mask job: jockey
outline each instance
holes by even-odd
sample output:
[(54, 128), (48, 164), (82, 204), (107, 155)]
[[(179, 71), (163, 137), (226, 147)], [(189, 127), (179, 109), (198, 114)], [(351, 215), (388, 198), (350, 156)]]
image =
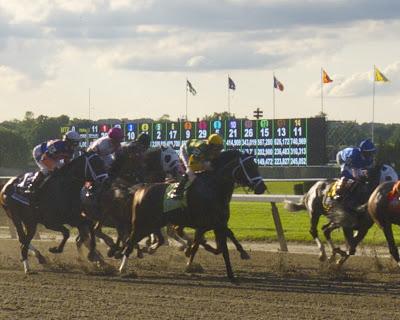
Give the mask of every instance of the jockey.
[(353, 147), (346, 148), (338, 152), (336, 157), (338, 165), (340, 165), (341, 171), (340, 173), (341, 179), (339, 183), (337, 192), (340, 196), (340, 192), (344, 189), (347, 184), (353, 185), (353, 182), (362, 180), (365, 176), (363, 175), (363, 171), (372, 167), (374, 162), (374, 156), (376, 149), (373, 143), (370, 139), (366, 139), (361, 142), (358, 148), (351, 148)]
[(67, 143), (68, 147), (72, 149), (73, 154), (72, 158), (76, 158), (80, 153), (80, 148), (79, 143), (81, 139), (79, 133), (75, 131), (69, 131), (64, 135), (63, 140), (64, 141)]
[(185, 189), (185, 186), (188, 181), (193, 182), (196, 176), (195, 173), (199, 171), (205, 171), (212, 170), (211, 162), (218, 157), (223, 148), (223, 140), (221, 136), (217, 134), (211, 134), (207, 140), (190, 139), (181, 146), (179, 156), (186, 170), (185, 174), (175, 190), (175, 197), (181, 198)]
[(118, 151), (119, 151), (121, 147), (121, 143), (124, 138), (124, 134), (122, 129), (118, 127), (112, 127), (108, 132), (107, 136), (102, 137), (98, 139), (91, 143), (87, 150), (89, 152), (94, 152), (98, 154), (103, 161), (106, 169), (110, 168), (113, 161), (113, 154)]
[(55, 170), (60, 168), (71, 160), (73, 156), (74, 151), (72, 145), (68, 142), (64, 140), (49, 140), (51, 141), (44, 142), (36, 146), (33, 150), (33, 157), (40, 170), (41, 171), (37, 172), (32, 182), (27, 191), (27, 193), (35, 194), (40, 187), (43, 183), (47, 175)]

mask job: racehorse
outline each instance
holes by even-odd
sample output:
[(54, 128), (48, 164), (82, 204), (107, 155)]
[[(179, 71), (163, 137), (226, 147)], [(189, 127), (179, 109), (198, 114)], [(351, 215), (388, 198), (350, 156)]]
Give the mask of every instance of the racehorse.
[(95, 249), (95, 241), (92, 233), (91, 222), (81, 216), (81, 209), (80, 192), (85, 181), (98, 181), (106, 177), (102, 160), (95, 154), (89, 153), (85, 153), (66, 164), (60, 169), (52, 174), (37, 192), (38, 204), (38, 208), (34, 207), (29, 204), (29, 199), (17, 195), (17, 184), (23, 177), (15, 177), (9, 180), (6, 185), (2, 188), (0, 195), (0, 202), (4, 209), (16, 228), (21, 246), (21, 255), (25, 273), (30, 273), (28, 261), (28, 248), (34, 252), (40, 263), (44, 263), (45, 259), (41, 254), (31, 243), (31, 241), (36, 232), (37, 224), (42, 224), (48, 229), (61, 232), (64, 238), (57, 247), (50, 248), (49, 251), (53, 253), (61, 253), (69, 236), (69, 231), (63, 224), (67, 224), (78, 228), (79, 232), (79, 240), (77, 243), (78, 248), (89, 239), (90, 241), (88, 258), (93, 261), (99, 258)]
[(256, 194), (262, 194), (266, 189), (253, 157), (235, 150), (223, 151), (213, 165), (215, 171), (199, 174), (187, 191), (187, 206), (181, 206), (176, 209), (163, 213), (163, 200), (168, 184), (148, 184), (136, 186), (133, 195), (131, 222), (132, 229), (124, 251), (123, 259), (119, 269), (122, 273), (126, 267), (128, 259), (134, 248), (138, 248), (138, 243), (145, 237), (152, 233), (157, 233), (161, 227), (170, 224), (190, 227), (196, 229), (196, 233), (200, 235), (209, 230), (213, 230), (216, 235), (216, 241), (223, 255), (226, 267), (228, 279), (234, 280), (234, 275), (231, 266), (227, 244), (229, 205), (233, 192), (235, 182), (253, 189)]
[[(109, 248), (107, 256), (119, 258), (123, 256), (120, 254), (121, 247), (120, 243), (124, 242), (129, 234), (130, 226), (130, 204), (132, 199), (130, 189), (135, 184), (147, 182), (163, 182), (168, 177), (176, 178), (179, 173), (179, 161), (176, 152), (170, 147), (161, 147), (159, 148), (152, 148), (143, 153), (141, 152), (136, 152), (135, 148), (125, 148), (122, 154), (119, 155), (110, 168), (110, 179), (97, 186), (97, 196), (93, 198), (92, 193), (88, 192), (89, 197), (84, 197), (83, 208), (86, 215), (94, 221), (99, 221), (96, 231), (96, 236), (104, 240)], [(116, 228), (118, 237), (116, 242), (110, 237), (101, 231), (103, 225), (110, 227)], [(183, 241), (173, 233), (170, 234), (177, 240)]]
[[(130, 212), (130, 202), (132, 198), (130, 194), (130, 187), (135, 184), (144, 182), (148, 183), (165, 182), (166, 178), (175, 178), (182, 172), (176, 152), (170, 147), (162, 147), (148, 149), (143, 155), (135, 153), (135, 150), (126, 148), (124, 153), (113, 163), (110, 169), (110, 179), (114, 179), (105, 183), (108, 186), (102, 186), (97, 199), (88, 199), (84, 203), (85, 213), (91, 218), (96, 221), (100, 221), (100, 223), (96, 228), (96, 236), (102, 239), (109, 248), (107, 253), (108, 257), (122, 258), (121, 244), (126, 240), (130, 226), (131, 213)], [(189, 257), (191, 250), (191, 246), (193, 242), (183, 231), (183, 227), (167, 225), (167, 235), (178, 242), (183, 250), (186, 249), (185, 253)], [(160, 246), (164, 243), (164, 236), (158, 232), (151, 237), (146, 250), (149, 253), (153, 253)], [(228, 236), (232, 241), (239, 252), (242, 259), (250, 259), (249, 255), (235, 237), (232, 231), (228, 228)], [(101, 227), (103, 225), (117, 229), (117, 240), (116, 242), (109, 236), (102, 232)], [(206, 243), (206, 241), (203, 237), (199, 243), (208, 251), (217, 254), (221, 253)], [(99, 202), (96, 205), (96, 210), (93, 210), (93, 202)]]
[[(367, 212), (367, 208), (366, 204), (370, 195), (379, 184), (379, 183), (388, 179), (398, 179), (392, 168), (386, 165), (377, 165), (367, 171), (367, 182), (358, 182), (354, 191), (337, 200), (332, 197), (332, 193), (336, 186), (336, 180), (325, 180), (316, 182), (304, 196), (302, 202), (298, 204), (290, 202), (285, 203), (285, 209), (293, 212), (305, 209), (309, 212), (310, 220), (310, 233), (317, 245), (320, 251), (320, 261), (325, 261), (327, 257), (324, 245), (319, 238), (317, 227), (321, 215), (325, 215), (329, 222), (322, 227), (326, 239), (332, 251), (329, 261), (334, 261), (337, 253), (341, 256), (337, 263), (340, 267), (346, 261), (349, 256), (355, 254), (357, 245), (362, 241), (373, 223)], [(342, 227), (346, 241), (349, 247), (348, 253), (335, 246), (331, 238), (331, 231)], [(354, 231), (358, 234), (354, 237)]]
[(392, 224), (400, 225), (400, 209), (398, 201), (398, 191), (392, 191), (395, 184), (395, 182), (385, 182), (380, 185), (371, 195), (368, 202), (368, 210), (369, 214), (375, 223), (383, 230), (389, 249), (391, 255), (400, 268), (400, 259), (398, 249), (395, 242), (392, 229)]

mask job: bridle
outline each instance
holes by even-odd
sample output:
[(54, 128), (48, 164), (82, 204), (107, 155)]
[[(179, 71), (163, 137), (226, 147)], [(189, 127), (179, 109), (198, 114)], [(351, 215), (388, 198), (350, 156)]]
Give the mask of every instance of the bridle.
[(86, 154), (85, 157), (85, 177), (88, 177), (88, 171), (93, 181), (100, 181), (108, 177), (108, 173), (104, 173), (97, 175), (92, 166), (90, 160), (94, 157), (98, 155), (96, 154), (92, 154), (88, 156)]
[[(260, 183), (263, 183), (263, 180), (261, 176), (251, 177), (250, 176), (247, 171), (245, 166), (245, 162), (249, 160), (253, 160), (254, 156), (248, 156), (243, 159), (241, 158), (243, 157), (239, 156), (239, 164), (233, 168), (232, 173), (232, 178), (235, 180), (236, 175), (239, 169), (241, 169), (244, 175), (251, 186), (252, 188), (256, 188)], [(237, 160), (233, 159), (225, 165), (222, 169), (222, 171), (227, 168)]]

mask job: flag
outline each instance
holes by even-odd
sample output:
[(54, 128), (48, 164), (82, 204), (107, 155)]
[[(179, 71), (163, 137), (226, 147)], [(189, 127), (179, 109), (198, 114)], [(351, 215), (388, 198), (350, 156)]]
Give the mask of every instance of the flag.
[(387, 82), (389, 81), (388, 78), (387, 78), (375, 67), (374, 81), (379, 82)]
[(236, 90), (236, 86), (233, 80), (229, 77), (228, 78), (228, 88), (232, 90)]
[(279, 89), (281, 91), (285, 90), (284, 89), (284, 87), (282, 83), (274, 76), (273, 78), (274, 80), (274, 88)]
[(197, 93), (197, 92), (189, 81), (187, 79), (187, 81), (186, 85), (188, 90), (189, 90), (192, 95), (196, 95)]
[(329, 83), (334, 81), (328, 76), (328, 75), (325, 70), (322, 70), (322, 81), (324, 84)]

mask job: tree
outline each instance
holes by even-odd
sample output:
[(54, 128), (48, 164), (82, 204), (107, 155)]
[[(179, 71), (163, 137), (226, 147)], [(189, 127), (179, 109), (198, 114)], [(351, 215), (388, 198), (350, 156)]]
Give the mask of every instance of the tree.
[(30, 157), (30, 150), (23, 136), (12, 130), (0, 126), (0, 166), (3, 167), (17, 168), (18, 167), (26, 166)]

